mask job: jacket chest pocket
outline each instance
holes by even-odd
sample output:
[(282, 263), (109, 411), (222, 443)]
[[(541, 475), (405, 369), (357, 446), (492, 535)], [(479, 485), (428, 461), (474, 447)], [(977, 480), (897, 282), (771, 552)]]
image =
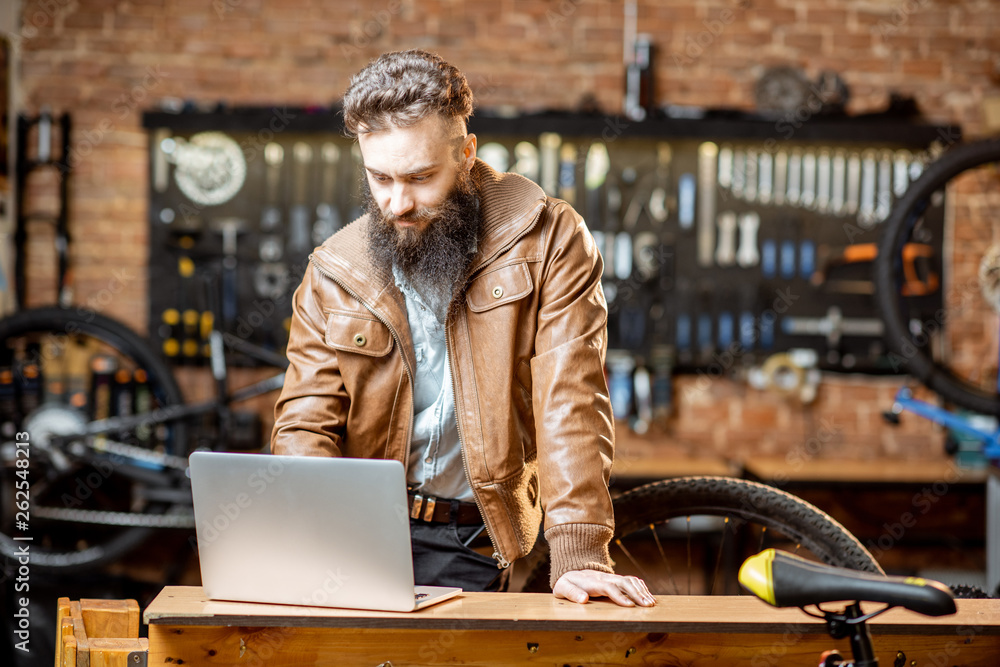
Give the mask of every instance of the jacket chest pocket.
[(472, 283), (467, 293), (467, 303), (470, 310), (479, 313), (519, 300), (531, 293), (532, 287), (532, 281), (525, 261), (492, 269), (477, 277)]
[(391, 334), (386, 326), (376, 319), (364, 313), (349, 313), (336, 311), (327, 313), (325, 336), (326, 344), (339, 351), (374, 357), (383, 357), (391, 351), (394, 342)]

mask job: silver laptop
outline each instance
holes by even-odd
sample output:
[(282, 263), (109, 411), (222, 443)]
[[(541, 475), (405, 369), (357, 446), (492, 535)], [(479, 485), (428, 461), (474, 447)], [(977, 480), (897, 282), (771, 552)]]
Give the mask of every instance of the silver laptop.
[(456, 596), (462, 588), (414, 586), (404, 468), (399, 461), (265, 455), (240, 453), (194, 452), (189, 459), (203, 590), (208, 599), (408, 612)]

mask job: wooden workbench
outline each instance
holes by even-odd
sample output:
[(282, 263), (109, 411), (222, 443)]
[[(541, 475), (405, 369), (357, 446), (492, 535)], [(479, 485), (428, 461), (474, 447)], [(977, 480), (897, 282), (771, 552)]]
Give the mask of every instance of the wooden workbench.
[(841, 483), (855, 486), (860, 484), (889, 485), (982, 484), (986, 481), (988, 473), (986, 469), (969, 469), (957, 467), (951, 459), (931, 460), (873, 460), (839, 459), (768, 457), (753, 457), (743, 463), (747, 477), (769, 483), (776, 483), (780, 486), (815, 483)]
[[(621, 608), (603, 600), (581, 605), (559, 600), (548, 594), (503, 594), (469, 593), (412, 614), (209, 601), (198, 587), (166, 587), (144, 612), (143, 621), (148, 624), (149, 665), (393, 665), (689, 665), (764, 666), (817, 664), (820, 651), (835, 647), (847, 652), (846, 640), (834, 641), (826, 635), (823, 624), (794, 609), (774, 609), (754, 597), (661, 597), (655, 608)], [(1000, 656), (1000, 600), (961, 600), (957, 615), (933, 619), (894, 609), (869, 623), (882, 664), (892, 665), (902, 651), (906, 664), (929, 665), (939, 664), (995, 667)]]

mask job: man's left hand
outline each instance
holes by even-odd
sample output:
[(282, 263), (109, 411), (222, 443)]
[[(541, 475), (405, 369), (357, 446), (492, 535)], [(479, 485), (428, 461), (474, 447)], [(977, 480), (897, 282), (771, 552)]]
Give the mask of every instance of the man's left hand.
[(553, 595), (581, 604), (585, 603), (592, 597), (607, 597), (620, 606), (654, 606), (656, 602), (643, 580), (633, 576), (625, 576), (606, 573), (595, 570), (577, 570), (564, 573), (557, 581), (553, 589)]

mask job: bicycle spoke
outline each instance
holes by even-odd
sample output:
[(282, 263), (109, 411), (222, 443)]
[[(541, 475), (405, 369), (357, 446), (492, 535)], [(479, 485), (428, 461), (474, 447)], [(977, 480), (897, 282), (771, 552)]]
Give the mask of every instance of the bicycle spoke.
[(722, 535), (719, 545), (718, 552), (716, 556), (716, 563), (709, 592), (709, 595), (715, 595), (715, 586), (719, 576), (723, 554), (725, 550), (727, 529), (729, 525), (729, 518), (727, 515), (724, 519)]
[(639, 573), (641, 578), (648, 581), (650, 578), (642, 567), (639, 562), (631, 553), (627, 547), (625, 547), (620, 538), (615, 538), (615, 544), (626, 556)]
[(686, 529), (687, 559), (687, 595), (691, 595), (691, 581), (692, 563), (691, 540), (691, 517), (689, 514), (686, 518)]
[[(661, 561), (666, 568), (669, 580), (673, 587), (674, 594), (679, 594), (676, 580), (662, 544), (660, 540), (654, 524), (649, 524), (649, 527), (652, 532), (660, 557)], [(669, 525), (669, 519), (662, 525), (667, 526)]]

